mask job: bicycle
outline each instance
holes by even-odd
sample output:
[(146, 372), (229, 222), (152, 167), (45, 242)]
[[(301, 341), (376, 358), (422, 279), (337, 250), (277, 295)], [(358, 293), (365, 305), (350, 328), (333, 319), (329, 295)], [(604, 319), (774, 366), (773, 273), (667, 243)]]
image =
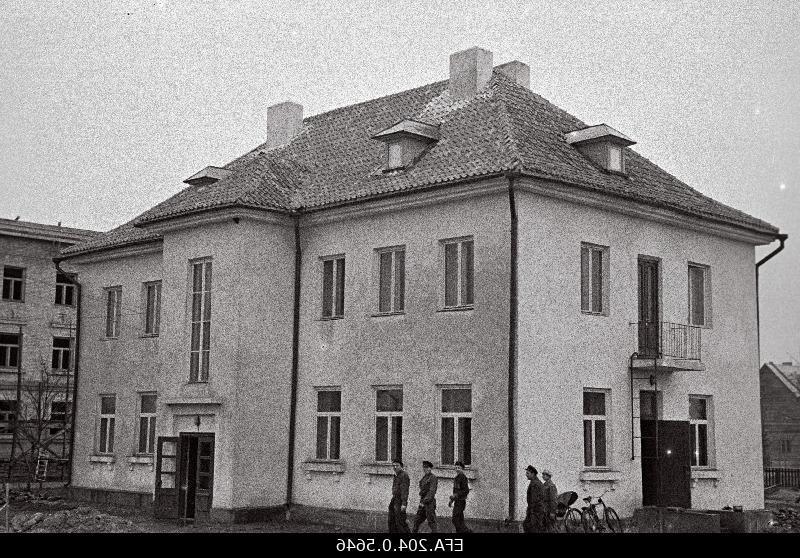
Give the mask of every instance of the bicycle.
[[(622, 533), (622, 527), (620, 519), (615, 510), (611, 507), (606, 505), (602, 497), (608, 491), (604, 491), (597, 499), (597, 503), (592, 503), (593, 496), (588, 496), (582, 500), (588, 505), (581, 508), (581, 522), (584, 532), (589, 533), (605, 531), (607, 527), (609, 531), (615, 533)], [(598, 514), (597, 507), (602, 505), (602, 520)]]
[(569, 533), (579, 532), (582, 528), (581, 511), (571, 505), (577, 500), (578, 496), (576, 492), (571, 491), (560, 494), (558, 498), (556, 519), (552, 524), (552, 532), (560, 532), (559, 524), (563, 524), (563, 530)]

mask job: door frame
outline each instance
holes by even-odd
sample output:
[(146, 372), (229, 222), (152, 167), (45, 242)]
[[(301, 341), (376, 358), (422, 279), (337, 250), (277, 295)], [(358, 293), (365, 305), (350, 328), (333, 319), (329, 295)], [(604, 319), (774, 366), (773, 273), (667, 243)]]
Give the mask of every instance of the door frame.
[[(650, 348), (647, 337), (654, 336), (656, 354), (660, 354), (661, 346), (661, 327), (663, 306), (662, 272), (662, 263), (661, 258), (640, 254), (637, 258), (637, 312), (638, 332), (638, 351), (641, 356), (655, 356), (648, 354), (643, 354), (643, 349)], [(653, 266), (655, 271), (655, 282), (651, 286), (655, 291), (655, 297), (651, 297), (655, 310), (649, 321), (643, 319), (642, 276), (642, 270), (644, 266)]]

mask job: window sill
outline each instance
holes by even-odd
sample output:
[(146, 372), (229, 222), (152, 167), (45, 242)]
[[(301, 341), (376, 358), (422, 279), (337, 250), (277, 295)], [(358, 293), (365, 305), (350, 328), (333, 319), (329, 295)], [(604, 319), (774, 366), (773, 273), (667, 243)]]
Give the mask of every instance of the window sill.
[(381, 312), (373, 313), (370, 317), (377, 318), (387, 317), (398, 316), (403, 316), (405, 315), (405, 311), (399, 311), (395, 312)]
[(88, 456), (88, 462), (92, 463), (103, 464), (107, 464), (110, 468), (116, 461), (116, 456), (113, 454), (94, 454)]
[(158, 333), (152, 334), (145, 333), (140, 335), (140, 338), (158, 338), (159, 336), (159, 334)]
[(327, 473), (331, 474), (336, 482), (339, 482), (341, 476), (346, 470), (346, 464), (342, 461), (338, 460), (334, 461), (316, 460), (308, 460), (302, 463), (302, 468), (306, 475), (307, 480), (312, 480), (312, 473)]
[(368, 475), (389, 476), (393, 476), (395, 473), (392, 463), (386, 462), (365, 462), (360, 464), (364, 473)]
[(132, 471), (136, 465), (140, 465), (149, 466), (150, 471), (154, 470), (154, 459), (153, 455), (147, 454), (136, 454), (138, 455), (129, 456), (128, 459), (129, 469)]
[[(439, 478), (455, 479), (458, 471), (455, 466), (447, 465), (441, 465), (441, 464), (434, 467), (432, 472)], [(467, 467), (463, 472), (467, 479), (471, 481), (477, 480), (479, 477), (478, 471), (479, 470)]]
[(326, 322), (329, 321), (341, 320), (345, 318), (344, 317), (343, 314), (342, 316), (318, 317), (318, 321)]
[(607, 312), (593, 312), (581, 310), (581, 314), (584, 315), (588, 316), (605, 317), (609, 317), (609, 313)]
[(587, 490), (588, 484), (594, 482), (606, 482), (611, 483), (610, 489), (615, 491), (615, 484), (619, 482), (621, 474), (619, 471), (608, 468), (603, 469), (597, 468), (590, 469), (584, 469), (579, 474), (579, 479), (582, 485), (582, 490)]
[(466, 305), (464, 306), (458, 306), (441, 308), (436, 311), (439, 312), (444, 313), (449, 312), (461, 312), (470, 311), (474, 310), (474, 305)]
[(102, 341), (107, 341), (118, 340), (119, 338), (119, 336), (113, 337), (109, 337), (103, 336), (98, 339)]

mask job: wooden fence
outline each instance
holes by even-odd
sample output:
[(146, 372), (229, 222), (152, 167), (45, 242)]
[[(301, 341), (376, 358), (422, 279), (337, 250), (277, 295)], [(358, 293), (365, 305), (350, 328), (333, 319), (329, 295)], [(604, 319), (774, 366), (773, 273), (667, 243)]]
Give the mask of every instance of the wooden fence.
[(796, 487), (800, 488), (800, 469), (794, 468), (764, 468), (764, 483), (765, 487), (773, 486), (792, 487)]

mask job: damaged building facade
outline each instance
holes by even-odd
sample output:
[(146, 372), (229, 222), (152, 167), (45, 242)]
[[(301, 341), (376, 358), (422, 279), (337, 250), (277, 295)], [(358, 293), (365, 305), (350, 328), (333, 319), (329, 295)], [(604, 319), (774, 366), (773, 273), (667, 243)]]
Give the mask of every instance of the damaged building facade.
[(82, 322), (73, 486), (89, 492), (116, 491), (151, 500), (160, 516), (239, 521), (289, 503), (313, 507), (383, 511), (389, 501), (392, 457), (402, 457), (416, 482), (422, 459), (434, 462), (441, 508), (450, 492), (455, 460), (465, 461), (472, 490), (467, 513), (480, 519), (524, 518), (526, 464), (552, 469), (558, 489), (601, 494), (624, 516), (644, 504), (719, 508), (727, 504), (763, 508), (756, 316), (755, 248), (782, 236), (775, 227), (707, 198), (631, 150), (632, 138), (606, 124), (589, 126), (531, 92), (529, 66), (517, 61), (494, 67), (491, 51), (474, 48), (451, 55), (448, 80), (304, 118), (302, 106), (288, 101), (268, 108), (265, 144), (221, 167), (207, 167), (186, 180), (187, 188), (107, 235), (63, 251), (61, 266), (77, 273), (88, 314), (107, 316), (102, 322)]

